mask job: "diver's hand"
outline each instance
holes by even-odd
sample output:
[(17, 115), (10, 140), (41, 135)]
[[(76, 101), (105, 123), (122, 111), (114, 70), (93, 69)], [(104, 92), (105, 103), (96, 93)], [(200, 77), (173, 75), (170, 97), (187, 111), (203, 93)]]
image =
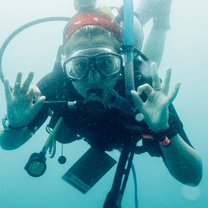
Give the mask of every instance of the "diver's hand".
[[(7, 106), (7, 117), (9, 125), (13, 127), (20, 127), (25, 126), (30, 122), (31, 122), (42, 106), (44, 102), (45, 98), (44, 96), (40, 96), (40, 91), (37, 86), (31, 87), (30, 86), (30, 85), (33, 79), (34, 73), (30, 72), (28, 76), (24, 82), (22, 84), (22, 74), (20, 71), (17, 75), (15, 83), (14, 88), (15, 89), (11, 90), (8, 79), (5, 79), (4, 82), (5, 93)], [(35, 103), (33, 103), (33, 102), (35, 98)]]
[[(168, 120), (169, 113), (168, 108), (168, 107), (173, 100), (174, 100), (178, 93), (180, 87), (180, 83), (176, 84), (174, 89), (170, 94), (169, 92), (169, 88), (171, 76), (171, 69), (168, 69), (163, 83), (161, 86), (160, 80), (158, 76), (155, 63), (151, 63), (152, 81), (152, 88), (149, 84), (145, 84), (138, 87), (137, 91), (132, 91), (131, 93), (133, 97), (134, 102), (139, 111), (140, 112), (144, 115), (144, 119), (152, 131), (157, 132), (163, 131), (169, 127)], [(143, 92), (147, 95), (147, 99), (144, 103), (140, 97)]]

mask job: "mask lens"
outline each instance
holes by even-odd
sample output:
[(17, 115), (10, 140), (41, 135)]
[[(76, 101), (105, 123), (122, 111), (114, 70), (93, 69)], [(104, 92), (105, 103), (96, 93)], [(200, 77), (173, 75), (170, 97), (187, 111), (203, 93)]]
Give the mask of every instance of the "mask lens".
[(121, 62), (121, 57), (118, 56), (114, 54), (104, 54), (96, 57), (96, 65), (103, 74), (108, 77), (118, 73), (120, 71), (122, 63)]
[(82, 79), (82, 77), (84, 77), (87, 72), (89, 67), (88, 66), (88, 62), (89, 64), (88, 58), (84, 57), (75, 57), (70, 59), (69, 59), (64, 63), (64, 67), (67, 74), (70, 78), (78, 80)]

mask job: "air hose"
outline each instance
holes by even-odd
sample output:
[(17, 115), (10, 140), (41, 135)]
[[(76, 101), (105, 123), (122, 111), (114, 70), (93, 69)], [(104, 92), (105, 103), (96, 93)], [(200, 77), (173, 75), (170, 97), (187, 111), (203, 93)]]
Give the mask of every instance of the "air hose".
[(69, 21), (70, 18), (68, 17), (45, 17), (47, 18), (43, 18), (32, 21), (23, 25), (10, 34), (7, 38), (2, 45), (0, 49), (0, 78), (3, 83), (4, 81), (4, 76), (2, 67), (2, 63), (3, 55), (8, 44), (12, 41), (14, 37), (24, 30), (34, 25), (46, 22), (53, 21)]
[(60, 127), (63, 120), (63, 119), (64, 118), (60, 117), (53, 130), (50, 134), (44, 145), (43, 149), (41, 150), (44, 152), (46, 152), (51, 145), (52, 145), (53, 141), (54, 139), (55, 141), (55, 137), (57, 133), (57, 132)]

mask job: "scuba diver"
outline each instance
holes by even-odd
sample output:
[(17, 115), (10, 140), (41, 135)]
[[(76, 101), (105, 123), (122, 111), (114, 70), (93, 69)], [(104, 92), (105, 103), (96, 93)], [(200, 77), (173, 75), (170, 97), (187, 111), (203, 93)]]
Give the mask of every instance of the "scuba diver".
[[(121, 151), (121, 155), (126, 155), (127, 160), (132, 155), (127, 154), (128, 151), (138, 154), (145, 150), (152, 156), (157, 156), (162, 158), (171, 175), (183, 184), (194, 186), (198, 185), (202, 176), (202, 165), (200, 157), (189, 141), (172, 103), (179, 91), (180, 83), (176, 84), (172, 92), (169, 88), (171, 77), (171, 69), (168, 69), (162, 83), (156, 71), (161, 61), (166, 32), (169, 28), (169, 13), (171, 0), (141, 1), (140, 7), (136, 10), (134, 20), (134, 42), (133, 46), (134, 80), (136, 89), (129, 92), (130, 98), (125, 95), (124, 70), (126, 62), (124, 55), (128, 47), (123, 47), (122, 23), (122, 10), (117, 10), (116, 16), (113, 8), (96, 6), (96, 0), (74, 0), (74, 6), (77, 12), (66, 25), (63, 34), (63, 43), (59, 48), (53, 71), (49, 73), (38, 82), (36, 86), (30, 87), (34, 75), (31, 71), (26, 79), (22, 82), (22, 73), (18, 72), (13, 90), (10, 86), (8, 79), (4, 80), (5, 93), (7, 105), (7, 114), (0, 127), (0, 144), (3, 149), (8, 150), (16, 149), (28, 141), (47, 119), (51, 117), (48, 128), (58, 142), (64, 144), (83, 139), (99, 154), (116, 149)], [(143, 38), (142, 26), (153, 17), (153, 28), (141, 53)], [(121, 207), (114, 199), (114, 192), (117, 182), (113, 186), (107, 197), (107, 201), (103, 207)], [(90, 188), (74, 180), (70, 179), (74, 186), (78, 187), (85, 192)], [(33, 176), (40, 176), (31, 173), (35, 168), (36, 164), (31, 168), (26, 167), (27, 172)], [(157, 12), (161, 12), (164, 1), (166, 5), (163, 14), (158, 17)], [(44, 158), (47, 147), (41, 151), (41, 155), (36, 155)], [(143, 143), (142, 148), (136, 145), (140, 139)], [(109, 159), (111, 168), (114, 161)], [(123, 165), (120, 161), (118, 166)], [(156, 1), (158, 8), (154, 5)]]

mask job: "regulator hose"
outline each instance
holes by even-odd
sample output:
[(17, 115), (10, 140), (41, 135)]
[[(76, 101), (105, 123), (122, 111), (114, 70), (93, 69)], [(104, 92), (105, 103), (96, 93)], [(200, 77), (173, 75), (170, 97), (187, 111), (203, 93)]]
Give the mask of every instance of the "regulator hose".
[(52, 21), (69, 21), (70, 18), (68, 17), (47, 17), (39, 19), (38, 19), (25, 24), (21, 26), (9, 35), (5, 41), (3, 43), (0, 49), (0, 78), (3, 84), (4, 80), (4, 76), (2, 66), (2, 61), (5, 50), (8, 45), (14, 38), (17, 35), (24, 30), (34, 25), (41, 23)]

